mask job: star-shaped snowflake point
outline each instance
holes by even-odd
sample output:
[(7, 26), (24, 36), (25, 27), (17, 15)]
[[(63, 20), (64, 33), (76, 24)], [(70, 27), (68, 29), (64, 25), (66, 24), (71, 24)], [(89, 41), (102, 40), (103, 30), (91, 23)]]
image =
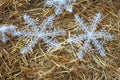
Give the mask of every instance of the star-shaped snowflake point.
[(6, 42), (8, 39), (6, 35), (6, 33), (11, 34), (16, 30), (16, 26), (14, 25), (3, 25), (1, 26), (0, 27), (0, 39), (3, 43), (7, 43)]
[(72, 12), (72, 7), (70, 5), (71, 3), (77, 1), (75, 0), (46, 0), (45, 5), (50, 7), (54, 5), (55, 6), (55, 10), (54, 11), (56, 15), (62, 13), (63, 8), (64, 9), (69, 12)]
[(99, 13), (97, 14), (96, 15), (92, 21), (91, 26), (89, 29), (86, 25), (85, 25), (83, 20), (77, 15), (75, 13), (75, 16), (74, 14), (76, 23), (79, 27), (79, 28), (83, 30), (85, 34), (83, 34), (76, 36), (71, 37), (66, 41), (69, 43), (79, 42), (84, 41), (82, 48), (78, 53), (78, 58), (81, 59), (86, 51), (89, 49), (90, 45), (91, 42), (100, 54), (101, 56), (105, 56), (105, 54), (106, 54), (104, 49), (102, 45), (97, 39), (101, 38), (105, 38), (103, 39), (106, 40), (113, 39), (113, 35), (106, 32), (100, 31), (102, 32), (95, 32), (96, 28), (97, 28), (97, 24), (98, 24), (101, 18), (101, 14)]

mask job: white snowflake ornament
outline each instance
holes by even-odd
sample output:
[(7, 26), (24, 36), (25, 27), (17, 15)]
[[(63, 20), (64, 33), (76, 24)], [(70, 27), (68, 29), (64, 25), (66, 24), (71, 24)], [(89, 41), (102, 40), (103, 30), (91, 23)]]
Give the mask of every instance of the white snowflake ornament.
[(69, 43), (81, 42), (84, 41), (82, 48), (78, 53), (78, 58), (81, 59), (85, 53), (89, 48), (90, 46), (91, 48), (90, 44), (91, 42), (100, 54), (101, 56), (105, 56), (105, 54), (106, 54), (104, 49), (102, 45), (100, 43), (98, 39), (101, 38), (106, 39), (104, 40), (108, 40), (113, 39), (113, 35), (112, 35), (107, 32), (102, 32), (104, 31), (99, 32), (95, 32), (96, 28), (97, 28), (97, 24), (99, 23), (101, 16), (101, 14), (99, 13), (97, 14), (96, 15), (92, 21), (90, 29), (85, 25), (83, 20), (77, 15), (75, 13), (75, 16), (74, 14), (76, 23), (79, 27), (79, 28), (83, 30), (84, 32), (84, 34), (82, 34), (75, 36), (71, 37), (66, 41)]
[(49, 7), (50, 7), (54, 5), (55, 6), (55, 10), (54, 11), (56, 15), (62, 13), (63, 8), (64, 9), (69, 12), (72, 12), (72, 7), (70, 5), (71, 3), (77, 1), (75, 0), (46, 0), (45, 5)]
[(23, 16), (23, 17), (25, 21), (26, 25), (24, 29), (25, 30), (18, 30), (15, 32), (14, 30), (13, 36), (20, 36), (24, 39), (22, 40), (28, 39), (29, 41), (32, 37), (32, 40), (28, 42), (25, 46), (26, 47), (23, 47), (20, 51), (21, 54), (24, 54), (28, 52), (33, 50), (33, 46), (34, 48), (36, 43), (37, 44), (39, 40), (40, 39), (41, 39), (46, 43), (48, 48), (53, 48), (57, 49), (60, 48), (60, 44), (59, 43), (55, 37), (61, 35), (65, 35), (65, 31), (64, 30), (55, 28), (52, 22), (53, 22), (55, 16), (54, 15), (47, 17), (39, 27), (37, 24), (37, 22), (38, 20), (30, 18), (30, 16), (26, 15)]

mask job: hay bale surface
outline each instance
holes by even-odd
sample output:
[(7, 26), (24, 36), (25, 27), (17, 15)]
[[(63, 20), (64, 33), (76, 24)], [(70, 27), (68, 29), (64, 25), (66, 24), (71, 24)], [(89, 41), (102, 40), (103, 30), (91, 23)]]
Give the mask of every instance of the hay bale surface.
[[(84, 17), (85, 23), (89, 23), (89, 19), (93, 18), (96, 13), (100, 12), (102, 13), (102, 17), (101, 21), (99, 25), (100, 28), (105, 27), (110, 33), (114, 34), (114, 40), (108, 41), (104, 46), (104, 47), (106, 51), (106, 56), (102, 57), (98, 54), (91, 54), (91, 52), (87, 51), (84, 56), (83, 59), (79, 60), (76, 55), (76, 53), (69, 49), (68, 51), (69, 46), (65, 46), (58, 50), (55, 50), (46, 52), (46, 47), (42, 47), (46, 45), (43, 41), (39, 41), (32, 52), (29, 53), (24, 55), (20, 54), (19, 51), (24, 45), (24, 44), (21, 39), (22, 38), (14, 37), (14, 38), (9, 35), (8, 34), (9, 40), (5, 45), (1, 41), (0, 44), (0, 80), (120, 80), (120, 1), (118, 0), (77, 0), (77, 2), (72, 4), (73, 12), (74, 13), (69, 13), (65, 11), (61, 14), (56, 17), (54, 23), (57, 27), (63, 28), (67, 31), (67, 35), (63, 37), (58, 37), (58, 39), (61, 43), (69, 37), (69, 33), (73, 34), (73, 26), (75, 26), (74, 15), (75, 14), (79, 14), (83, 19)], [(18, 28), (23, 28), (24, 26), (24, 21), (22, 17), (25, 13), (29, 14), (32, 18), (36, 18), (37, 16), (40, 20), (40, 24), (44, 19), (45, 17), (50, 15), (53, 14), (54, 8), (55, 7), (48, 8), (44, 6), (44, 0), (0, 0), (0, 25), (7, 24), (14, 24), (18, 26)]]

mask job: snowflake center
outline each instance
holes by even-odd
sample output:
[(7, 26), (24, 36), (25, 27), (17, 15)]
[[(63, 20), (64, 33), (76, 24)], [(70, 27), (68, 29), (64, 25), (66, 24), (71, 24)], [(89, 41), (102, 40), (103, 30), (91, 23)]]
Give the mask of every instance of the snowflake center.
[(94, 37), (92, 36), (95, 35), (91, 32), (88, 33), (88, 37), (89, 39)]

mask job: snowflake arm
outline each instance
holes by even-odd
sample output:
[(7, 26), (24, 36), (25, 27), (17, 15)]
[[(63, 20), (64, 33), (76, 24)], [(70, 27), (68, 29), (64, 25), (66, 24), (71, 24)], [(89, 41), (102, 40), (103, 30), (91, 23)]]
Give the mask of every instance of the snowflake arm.
[(72, 12), (72, 8), (71, 8), (70, 4), (76, 1), (77, 0), (46, 0), (45, 5), (49, 7), (53, 6), (54, 5), (56, 7), (54, 11), (56, 15), (62, 13), (63, 8), (64, 9), (69, 12)]
[(96, 48), (98, 52), (99, 52), (101, 56), (105, 56), (106, 55), (105, 51), (103, 47), (98, 41), (99, 40), (97, 40), (93, 38), (92, 41), (92, 42)]
[(27, 23), (27, 27), (31, 27), (34, 31), (38, 32), (37, 25), (37, 19), (34, 19), (30, 18), (30, 16), (26, 14), (23, 16), (23, 18), (25, 22), (26, 25)]
[(59, 43), (56, 39), (45, 37), (42, 38), (45, 43), (47, 43), (48, 50), (50, 47), (57, 49), (60, 48), (60, 44)]
[(47, 29), (48, 28), (54, 27), (53, 26), (53, 21), (55, 17), (56, 16), (52, 15), (48, 17), (46, 17), (48, 18), (44, 20), (40, 29), (40, 31), (41, 33)]
[(50, 7), (54, 5), (59, 1), (57, 0), (46, 0), (45, 3), (45, 5)]
[(66, 4), (65, 7), (66, 11), (71, 12), (72, 12), (72, 9), (70, 5), (68, 4)]
[(80, 42), (87, 38), (87, 35), (83, 34), (79, 35), (76, 36), (75, 34), (74, 36), (67, 39), (67, 43), (69, 43)]
[(92, 27), (91, 30), (93, 33), (95, 29), (96, 31), (97, 24), (100, 22), (101, 16), (100, 12), (99, 14), (98, 12), (92, 21), (91, 26)]
[(28, 51), (32, 51), (33, 49), (31, 48), (35, 47), (35, 43), (36, 45), (38, 41), (38, 37), (34, 37), (34, 38), (31, 42), (27, 43), (28, 44), (24, 46), (26, 47), (23, 47), (20, 51), (21, 54), (27, 53)]
[(94, 34), (94, 37), (99, 38), (103, 38), (105, 40), (110, 40), (114, 38), (115, 37), (111, 34), (107, 32), (96, 32), (96, 34)]
[(51, 30), (44, 33), (45, 35), (49, 36), (53, 35), (51, 36), (56, 36), (65, 35), (67, 33), (62, 29), (57, 29), (55, 30)]
[(83, 56), (88, 49), (90, 45), (90, 39), (89, 39), (84, 42), (86, 43), (84, 43), (81, 51), (79, 51), (78, 56), (79, 59), (83, 58)]
[(22, 36), (24, 38), (28, 37), (28, 38), (32, 36), (33, 36), (35, 35), (31, 32), (30, 32), (19, 30), (15, 31), (13, 32), (15, 33), (12, 33), (13, 38), (15, 36)]
[(16, 26), (14, 25), (4, 25), (0, 27), (0, 33), (2, 37), (1, 40), (4, 44), (5, 42), (6, 44), (7, 38), (5, 34), (6, 33), (12, 34), (15, 30), (16, 32)]
[(60, 5), (56, 6), (56, 9), (55, 7), (54, 11), (56, 15), (62, 13), (62, 5), (58, 4)]
[(79, 26), (83, 31), (87, 33), (88, 31), (89, 33), (89, 31), (87, 27), (84, 23), (84, 22), (77, 14), (73, 15), (75, 16), (75, 21), (78, 26), (79, 24)]

